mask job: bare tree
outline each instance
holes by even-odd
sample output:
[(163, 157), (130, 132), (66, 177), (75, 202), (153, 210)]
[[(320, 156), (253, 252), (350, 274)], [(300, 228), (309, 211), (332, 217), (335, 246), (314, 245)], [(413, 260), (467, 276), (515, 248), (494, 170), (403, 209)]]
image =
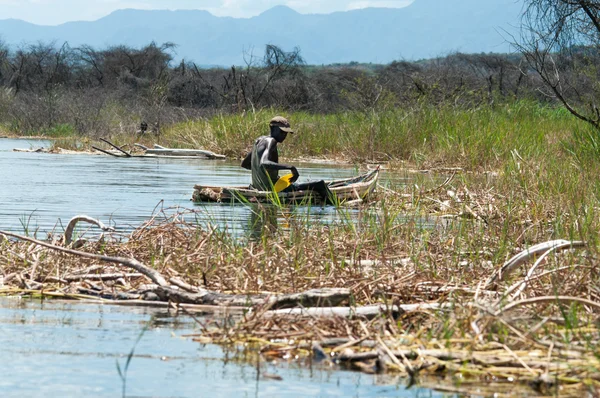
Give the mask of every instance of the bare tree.
[(104, 64), (104, 56), (102, 52), (97, 51), (90, 46), (86, 45), (76, 49), (79, 73), (78, 74), (82, 84), (88, 86), (92, 86), (95, 82), (100, 86), (104, 86), (105, 69)]
[[(292, 52), (287, 52), (274, 45), (267, 45), (262, 59), (256, 57), (251, 53), (245, 54), (245, 67), (232, 66), (228, 72), (221, 74), (219, 81), (212, 81), (208, 77), (208, 71), (202, 72), (197, 66), (193, 66), (194, 75), (204, 87), (219, 98), (221, 106), (227, 106), (236, 111), (242, 111), (254, 108), (258, 106), (265, 106), (282, 105), (288, 97), (300, 92), (304, 92), (303, 82), (304, 76), (302, 68), (305, 64), (298, 48), (294, 48)], [(289, 86), (290, 81), (294, 81), (293, 88)]]
[(600, 129), (600, 112), (599, 108), (600, 90), (600, 0), (525, 0), (521, 39), (517, 46), (525, 57), (529, 65), (541, 78), (547, 89), (546, 94), (557, 99), (574, 116)]

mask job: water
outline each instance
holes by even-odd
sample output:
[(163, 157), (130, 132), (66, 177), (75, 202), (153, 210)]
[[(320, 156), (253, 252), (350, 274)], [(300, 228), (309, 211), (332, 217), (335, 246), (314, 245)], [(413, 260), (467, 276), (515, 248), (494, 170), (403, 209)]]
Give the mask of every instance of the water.
[(127, 373), (126, 394), (130, 397), (392, 397), (439, 397), (444, 396), (426, 389), (413, 388), (406, 390), (400, 382), (374, 375), (289, 364), (261, 364), (261, 371), (280, 376), (282, 381), (258, 377), (255, 365), (225, 360), (227, 356), (217, 345), (202, 345), (182, 336), (201, 331), (191, 319), (158, 309), (91, 304), (53, 300), (47, 301), (13, 298), (0, 298), (0, 348), (3, 359), (0, 363), (0, 389), (2, 397), (122, 397), (122, 383), (116, 365), (118, 360), (123, 371), (128, 354), (135, 348)]
[[(145, 221), (158, 209), (178, 207), (197, 210), (196, 218), (201, 222), (215, 224), (234, 232), (248, 229), (254, 215), (250, 207), (239, 204), (206, 204), (196, 205), (190, 201), (194, 184), (217, 185), (248, 185), (250, 180), (250, 172), (240, 167), (238, 161), (203, 160), (195, 159), (119, 158), (106, 155), (60, 154), (13, 152), (14, 148), (28, 148), (49, 147), (49, 141), (13, 139), (0, 139), (0, 229), (8, 230), (19, 233), (36, 231), (45, 232), (56, 230), (61, 233), (71, 217), (82, 214), (92, 217), (123, 232), (131, 231)], [(358, 173), (353, 167), (347, 167), (303, 164), (298, 167), (301, 174), (300, 181), (351, 177)], [(311, 217), (315, 219), (330, 219), (336, 216), (333, 207), (311, 208)]]

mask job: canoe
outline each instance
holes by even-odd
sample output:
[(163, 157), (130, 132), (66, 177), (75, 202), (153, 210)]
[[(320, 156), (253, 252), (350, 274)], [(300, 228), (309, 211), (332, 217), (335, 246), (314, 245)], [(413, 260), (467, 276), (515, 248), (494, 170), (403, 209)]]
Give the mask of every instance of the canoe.
[[(290, 192), (284, 192), (276, 193), (272, 191), (261, 191), (245, 186), (236, 186), (226, 187), (199, 185), (195, 185), (192, 200), (195, 202), (230, 202), (235, 200), (254, 203), (258, 202), (265, 203), (278, 201), (281, 203), (311, 203), (318, 204), (322, 203), (322, 198), (311, 190), (302, 190)], [(355, 177), (330, 181), (326, 182), (330, 191), (332, 192), (339, 203), (343, 203), (351, 201), (366, 200), (376, 187), (379, 174), (379, 166), (375, 170)]]

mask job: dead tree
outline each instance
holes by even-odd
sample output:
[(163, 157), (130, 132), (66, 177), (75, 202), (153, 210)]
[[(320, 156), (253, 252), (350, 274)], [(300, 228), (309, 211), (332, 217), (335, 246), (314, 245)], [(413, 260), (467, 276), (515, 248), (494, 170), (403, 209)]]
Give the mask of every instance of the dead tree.
[(525, 0), (525, 10), (523, 16), (520, 40), (515, 44), (522, 53), (530, 66), (539, 76), (547, 89), (546, 94), (556, 99), (573, 115), (600, 130), (600, 110), (598, 102), (600, 97), (600, 27), (600, 0)]

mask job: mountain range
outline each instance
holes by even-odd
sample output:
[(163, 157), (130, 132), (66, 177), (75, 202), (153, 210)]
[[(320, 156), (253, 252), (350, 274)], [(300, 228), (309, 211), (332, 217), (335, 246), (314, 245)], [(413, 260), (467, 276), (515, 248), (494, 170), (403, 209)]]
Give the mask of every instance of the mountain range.
[(61, 45), (66, 41), (72, 47), (88, 45), (100, 50), (117, 45), (140, 48), (154, 42), (159, 45), (169, 42), (176, 44), (175, 59), (195, 62), (200, 65), (216, 65), (220, 66), (243, 65), (252, 57), (262, 57), (267, 44), (277, 45), (286, 52), (298, 47), (306, 63), (315, 65), (353, 62), (385, 64), (397, 60), (409, 61), (447, 55), (453, 52), (476, 53), (511, 52), (510, 40), (517, 34), (522, 10), (522, 0), (415, 0), (412, 4), (403, 8), (370, 8), (327, 14), (301, 14), (285, 6), (276, 6), (252, 18), (217, 17), (203, 10), (145, 10), (123, 9), (95, 21), (68, 22), (57, 26), (44, 26), (13, 19), (0, 20), (0, 40), (12, 48), (16, 48), (40, 42)]

